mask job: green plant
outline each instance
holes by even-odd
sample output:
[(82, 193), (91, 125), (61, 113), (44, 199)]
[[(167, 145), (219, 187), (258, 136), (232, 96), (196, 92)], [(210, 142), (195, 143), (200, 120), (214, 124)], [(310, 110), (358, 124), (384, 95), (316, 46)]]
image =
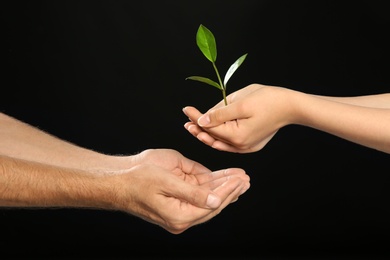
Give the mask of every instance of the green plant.
[(212, 32), (207, 28), (201, 24), (197, 31), (196, 37), (196, 41), (197, 45), (206, 58), (212, 63), (214, 69), (218, 79), (218, 83), (208, 78), (203, 77), (199, 76), (192, 76), (185, 78), (188, 79), (198, 81), (208, 84), (217, 88), (222, 91), (223, 98), (225, 105), (227, 105), (226, 94), (226, 84), (233, 74), (243, 62), (247, 55), (247, 53), (243, 55), (239, 58), (231, 65), (226, 74), (223, 82), (221, 79), (220, 74), (218, 70), (216, 65), (217, 53), (216, 41), (214, 36)]

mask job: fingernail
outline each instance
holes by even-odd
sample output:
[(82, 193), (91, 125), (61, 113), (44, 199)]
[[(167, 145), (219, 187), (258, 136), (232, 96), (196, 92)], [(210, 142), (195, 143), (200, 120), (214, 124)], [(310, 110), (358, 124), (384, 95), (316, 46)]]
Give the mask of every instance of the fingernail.
[(198, 120), (198, 125), (201, 126), (206, 126), (210, 123), (210, 119), (208, 115), (205, 115), (201, 116)]
[(220, 206), (221, 202), (221, 200), (216, 196), (212, 194), (209, 194), (207, 200), (207, 206), (211, 208), (216, 208)]
[(182, 112), (187, 115), (186, 112), (186, 107), (184, 107), (183, 109), (182, 107)]

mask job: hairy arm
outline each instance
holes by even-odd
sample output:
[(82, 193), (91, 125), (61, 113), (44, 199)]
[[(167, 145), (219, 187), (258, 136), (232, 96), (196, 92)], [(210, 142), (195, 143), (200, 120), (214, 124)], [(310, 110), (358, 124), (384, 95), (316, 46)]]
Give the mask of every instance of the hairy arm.
[(97, 172), (103, 172), (107, 170), (118, 170), (123, 168), (127, 168), (131, 166), (131, 157), (115, 156), (108, 155), (84, 148), (58, 138), (46, 132), (0, 112), (0, 154), (16, 158), (44, 163), (64, 167), (89, 170), (93, 170)]
[(127, 170), (105, 175), (91, 174), (81, 170), (71, 169), (0, 155), (0, 207), (37, 208), (85, 208), (123, 211), (158, 225), (172, 233), (178, 234), (193, 226), (207, 221), (217, 215), (229, 204), (237, 200), (239, 196), (249, 188), (249, 177), (240, 169), (227, 169), (214, 172), (194, 175), (178, 174), (152, 164), (139, 165)]
[(0, 155), (0, 206), (7, 207), (80, 207), (112, 209), (114, 199), (113, 190), (109, 188), (112, 183), (107, 182), (108, 178), (101, 176), (89, 174), (81, 170), (63, 168), (51, 165)]

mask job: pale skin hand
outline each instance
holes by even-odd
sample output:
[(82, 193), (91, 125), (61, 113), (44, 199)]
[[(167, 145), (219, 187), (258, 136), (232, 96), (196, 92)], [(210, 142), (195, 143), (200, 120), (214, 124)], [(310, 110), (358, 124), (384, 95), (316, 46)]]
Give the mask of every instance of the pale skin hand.
[(4, 144), (0, 149), (0, 206), (11, 207), (75, 207), (96, 208), (110, 210), (121, 210), (158, 225), (170, 232), (177, 234), (183, 232), (191, 226), (207, 221), (216, 215), (229, 204), (237, 200), (239, 196), (249, 188), (249, 177), (242, 169), (234, 168), (212, 172), (203, 165), (187, 158), (175, 150), (167, 149), (151, 149), (132, 156), (109, 156), (85, 149), (59, 139), (35, 128), (3, 114), (0, 114), (0, 143)]
[(312, 95), (281, 87), (252, 84), (231, 94), (227, 97), (229, 105), (225, 106), (222, 101), (210, 109), (204, 115), (195, 108), (190, 106), (184, 108), (183, 112), (189, 117), (190, 122), (185, 123), (185, 128), (194, 136), (207, 145), (222, 151), (242, 153), (248, 153), (260, 150), (270, 141), (280, 128), (292, 124), (297, 124), (313, 128), (379, 151), (390, 153), (390, 93), (352, 97), (335, 97)]

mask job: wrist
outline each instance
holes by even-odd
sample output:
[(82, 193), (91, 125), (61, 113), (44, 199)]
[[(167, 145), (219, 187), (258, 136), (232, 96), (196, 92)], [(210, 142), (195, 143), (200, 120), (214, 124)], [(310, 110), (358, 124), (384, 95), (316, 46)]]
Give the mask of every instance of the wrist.
[(265, 90), (268, 90), (268, 99), (272, 102), (270, 105), (272, 108), (274, 115), (278, 120), (276, 121), (277, 129), (279, 129), (287, 125), (294, 124), (298, 124), (300, 118), (299, 107), (300, 101), (299, 92), (289, 89), (282, 87), (276, 87), (272, 86), (270, 87), (266, 87)]
[(282, 99), (284, 103), (285, 111), (284, 125), (296, 124), (297, 125), (304, 125), (305, 123), (305, 115), (308, 109), (306, 99), (308, 95), (302, 92), (297, 91), (283, 88), (283, 94), (284, 98)]

